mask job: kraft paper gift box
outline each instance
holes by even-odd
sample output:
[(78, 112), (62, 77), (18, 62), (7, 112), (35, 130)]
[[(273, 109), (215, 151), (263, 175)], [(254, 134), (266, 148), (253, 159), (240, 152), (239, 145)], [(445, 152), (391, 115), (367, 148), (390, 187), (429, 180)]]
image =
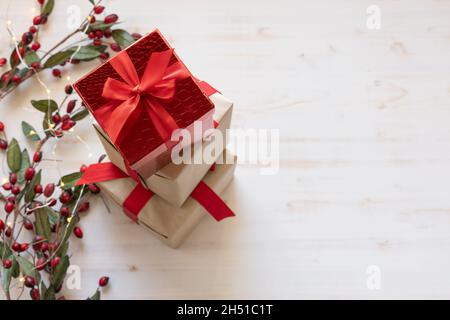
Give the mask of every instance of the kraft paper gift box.
[[(172, 248), (178, 247), (194, 229), (199, 223), (203, 217), (209, 215), (205, 208), (196, 200), (190, 196), (185, 202), (182, 207), (178, 208), (171, 205), (166, 201), (155, 194), (151, 198), (140, 211), (137, 217), (137, 223), (147, 229)], [(233, 159), (233, 164), (217, 164), (214, 170), (208, 172), (202, 181), (219, 196), (223, 193), (226, 188), (230, 183), (233, 177), (236, 165), (236, 157), (226, 150), (228, 158)], [(109, 181), (97, 183), (105, 194), (117, 204), (121, 206), (136, 186), (136, 182), (132, 179), (128, 177)]]
[(195, 79), (158, 30), (144, 36), (91, 72), (76, 82), (73, 86), (100, 126), (132, 169), (145, 176), (149, 176), (169, 163), (171, 149), (179, 143), (189, 143), (185, 141), (171, 141), (171, 135), (177, 129), (187, 129), (193, 138), (194, 122), (200, 122), (202, 133), (213, 127), (214, 105), (200, 88), (201, 82)]
[[(140, 179), (145, 186), (170, 203), (175, 206), (180, 207), (189, 196), (197, 185), (209, 170), (211, 163), (202, 162), (198, 164), (181, 164), (177, 165), (173, 163), (168, 164), (156, 173), (146, 178), (141, 176)], [(214, 118), (218, 125), (216, 128), (224, 139), (221, 144), (222, 149), (217, 152), (215, 161), (219, 159), (220, 154), (226, 146), (226, 135), (231, 123), (233, 103), (218, 92), (209, 97), (215, 106), (215, 113)], [(111, 162), (112, 162), (123, 171), (127, 172), (124, 160), (121, 155), (98, 124), (94, 123), (94, 127), (101, 142)], [(206, 140), (196, 143), (191, 149), (192, 153), (207, 149), (214, 141), (205, 139)]]

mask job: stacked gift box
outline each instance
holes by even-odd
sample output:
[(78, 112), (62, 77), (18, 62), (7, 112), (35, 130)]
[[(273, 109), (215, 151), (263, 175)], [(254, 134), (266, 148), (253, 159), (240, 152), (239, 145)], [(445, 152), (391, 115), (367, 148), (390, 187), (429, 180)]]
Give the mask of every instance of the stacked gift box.
[[(230, 127), (233, 104), (220, 93), (206, 83), (194, 78), (158, 30), (142, 38), (78, 81), (74, 86), (95, 119), (94, 128), (111, 162), (90, 166), (78, 183), (97, 183), (107, 196), (121, 206), (130, 218), (156, 235), (171, 247), (178, 247), (204, 216), (208, 215), (219, 221), (234, 214), (220, 197), (232, 179), (237, 159), (226, 148), (226, 132)], [(189, 160), (181, 163), (174, 163), (174, 154)], [(204, 150), (213, 150), (206, 159), (202, 156)]]

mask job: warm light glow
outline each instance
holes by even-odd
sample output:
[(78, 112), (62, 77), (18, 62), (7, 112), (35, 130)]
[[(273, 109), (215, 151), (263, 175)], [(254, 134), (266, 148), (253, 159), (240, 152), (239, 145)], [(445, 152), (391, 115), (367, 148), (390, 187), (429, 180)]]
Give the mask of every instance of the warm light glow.
[(69, 129), (69, 132), (74, 132), (74, 128), (70, 128), (72, 129)]
[(68, 217), (67, 220), (68, 223), (70, 223), (72, 219), (72, 217)]
[(22, 277), (18, 280), (23, 283), (24, 281), (25, 283), (25, 277)]
[(7, 25), (11, 25), (12, 23), (11, 19), (10, 21), (9, 19), (7, 22)]
[(66, 80), (70, 82), (71, 81), (71, 77), (69, 76), (68, 75), (66, 79), (68, 79)]
[(51, 92), (51, 90), (50, 89), (46, 89), (47, 94), (50, 94)]
[(7, 222), (7, 226), (10, 227), (12, 227), (13, 223), (12, 225), (12, 222)]
[(8, 182), (9, 181), (8, 178), (3, 178), (2, 181), (3, 184)]
[(90, 24), (93, 18), (92, 16), (88, 16), (87, 19)]
[(16, 42), (16, 37), (14, 36), (11, 38), (12, 42)]

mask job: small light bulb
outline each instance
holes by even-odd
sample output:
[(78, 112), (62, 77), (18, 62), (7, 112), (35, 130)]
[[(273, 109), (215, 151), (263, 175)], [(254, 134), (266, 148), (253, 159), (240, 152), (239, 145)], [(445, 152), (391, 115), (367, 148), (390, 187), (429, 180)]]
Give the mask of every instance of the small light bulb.
[(23, 283), (25, 282), (25, 277), (22, 277), (18, 280)]
[(14, 36), (12, 36), (11, 40), (13, 41), (11, 42), (16, 42), (16, 37)]
[(68, 217), (67, 220), (68, 223), (70, 223), (72, 219), (72, 217)]
[(90, 158), (94, 155), (91, 153), (89, 153), (88, 156)]
[(12, 225), (12, 222), (7, 222), (7, 226), (10, 227), (12, 227), (13, 223)]
[(50, 89), (46, 89), (47, 94), (50, 94), (51, 92), (51, 90)]
[(66, 79), (68, 79), (66, 80), (70, 82), (71, 81), (71, 77), (69, 76), (68, 75)]
[(3, 178), (2, 182), (3, 184), (8, 182), (9, 181), (8, 178)]
[(10, 21), (9, 19), (7, 22), (7, 25), (11, 25), (12, 23), (11, 19)]

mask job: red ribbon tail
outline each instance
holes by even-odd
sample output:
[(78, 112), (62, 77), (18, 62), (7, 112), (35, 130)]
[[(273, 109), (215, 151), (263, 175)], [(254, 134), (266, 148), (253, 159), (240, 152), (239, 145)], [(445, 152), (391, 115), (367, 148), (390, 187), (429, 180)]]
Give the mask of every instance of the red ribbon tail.
[(76, 182), (76, 185), (81, 185), (112, 180), (128, 177), (128, 176), (112, 163), (108, 162), (109, 163), (102, 163), (90, 165), (83, 174), (81, 178)]
[(208, 97), (216, 93), (220, 93), (219, 91), (206, 82), (205, 81), (201, 81), (197, 79), (195, 79), (199, 81), (197, 83), (200, 88), (204, 94)]
[(216, 221), (220, 221), (228, 217), (236, 216), (233, 212), (225, 203), (208, 185), (201, 181), (191, 194), (191, 197), (195, 199), (198, 203), (202, 205)]

